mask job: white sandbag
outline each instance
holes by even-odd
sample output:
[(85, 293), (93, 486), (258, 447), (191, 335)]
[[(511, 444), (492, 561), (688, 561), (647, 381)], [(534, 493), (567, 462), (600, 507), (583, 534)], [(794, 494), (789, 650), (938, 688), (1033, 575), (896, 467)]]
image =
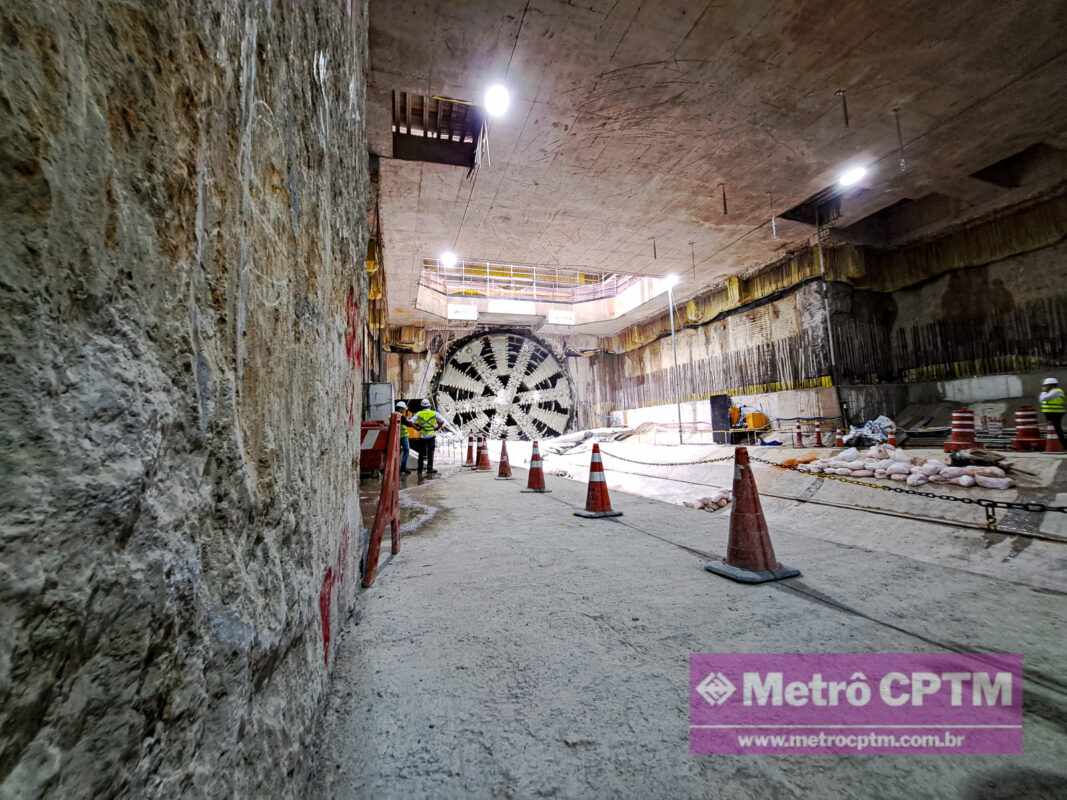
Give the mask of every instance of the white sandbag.
[(904, 476), (908, 475), (911, 471), (911, 465), (896, 460), (893, 464), (886, 468), (886, 472), (891, 476), (899, 475)]
[(682, 504), (686, 507), (694, 509), (699, 509), (703, 508), (703, 504), (698, 500), (685, 500)]
[(888, 476), (890, 479), (900, 481), (906, 481), (909, 476), (908, 473), (889, 473)]
[(926, 462), (920, 469), (927, 477), (939, 474), (945, 466), (943, 463), (931, 460)]
[(873, 471), (882, 468), (880, 460), (866, 460), (863, 464), (863, 468), (869, 470)]
[(904, 450), (896, 449), (890, 457), (894, 461), (910, 463), (911, 459)]
[(1002, 478), (1007, 476), (1004, 470), (995, 466), (975, 466), (973, 475), (977, 476), (981, 476), (989, 478)]
[(928, 483), (928, 479), (926, 475), (920, 472), (911, 474), (908, 476), (906, 481), (908, 486), (920, 486)]
[(943, 477), (952, 480), (966, 474), (964, 469), (960, 467), (946, 466), (942, 468), (939, 474)]
[(1008, 478), (992, 477), (980, 474), (975, 476), (975, 480), (978, 486), (988, 489), (992, 489), (1003, 490), (1012, 488), (1014, 485), (1014, 481)]
[(956, 478), (956, 479), (952, 482), (962, 487), (970, 488), (976, 485), (976, 481), (974, 477), (969, 475), (964, 474)]
[(943, 484), (950, 483), (950, 479), (940, 474), (933, 474), (928, 476), (929, 483)]
[(884, 479), (887, 475), (886, 470), (882, 469), (878, 469), (874, 471), (874, 477), (880, 479)]
[(837, 468), (831, 471), (837, 475), (844, 476), (848, 476), (851, 474), (851, 470), (847, 468)]
[(857, 477), (861, 478), (874, 476), (874, 471), (867, 469), (860, 469), (856, 470), (851, 470), (851, 477)]
[(837, 459), (844, 461), (856, 461), (859, 457), (859, 452), (855, 447), (851, 447), (838, 454)]

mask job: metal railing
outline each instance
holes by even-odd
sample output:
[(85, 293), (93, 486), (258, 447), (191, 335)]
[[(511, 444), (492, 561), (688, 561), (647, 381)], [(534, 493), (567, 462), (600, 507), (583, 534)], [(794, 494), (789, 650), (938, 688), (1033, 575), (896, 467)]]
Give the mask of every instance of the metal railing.
[(614, 297), (647, 276), (627, 275), (570, 268), (490, 262), (459, 261), (449, 268), (436, 259), (424, 259), (419, 284), (450, 297), (523, 300), (546, 302), (573, 303)]

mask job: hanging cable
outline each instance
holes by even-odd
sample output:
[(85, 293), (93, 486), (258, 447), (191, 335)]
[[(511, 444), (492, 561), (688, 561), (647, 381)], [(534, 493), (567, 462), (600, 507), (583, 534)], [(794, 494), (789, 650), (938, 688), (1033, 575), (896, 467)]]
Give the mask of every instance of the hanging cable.
[(899, 168), (902, 173), (906, 172), (907, 166), (904, 151), (904, 143), (901, 126), (899, 108), (894, 108), (893, 112), (895, 119), (896, 129), (898, 142), (899, 162)]
[(835, 90), (835, 95), (841, 97), (841, 104), (845, 128), (850, 127), (849, 115), (848, 111), (846, 90), (842, 89)]

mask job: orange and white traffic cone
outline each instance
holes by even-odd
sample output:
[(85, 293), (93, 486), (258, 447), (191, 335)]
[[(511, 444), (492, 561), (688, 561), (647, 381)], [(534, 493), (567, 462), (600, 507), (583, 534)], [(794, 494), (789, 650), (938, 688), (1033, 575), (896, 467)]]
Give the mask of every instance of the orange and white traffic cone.
[(491, 466), (486, 439), (480, 436), (478, 444), (477, 460), (474, 471), (491, 471)]
[(822, 430), (820, 425), (816, 425), (814, 432), (815, 438), (813, 447), (818, 448), (823, 448)]
[(895, 427), (888, 430), (887, 440), (887, 444), (895, 448), (897, 444), (896, 430)]
[(1047, 423), (1047, 427), (1045, 449), (1045, 453), (1055, 453), (1064, 452), (1063, 447), (1057, 435), (1054, 427), (1051, 423)]
[(588, 483), (586, 507), (584, 511), (573, 512), (577, 516), (591, 518), (614, 517), (622, 516), (622, 512), (612, 510), (605, 477), (599, 445), (594, 443), (592, 449), (590, 468)]
[(838, 428), (835, 433), (835, 439), (834, 448), (841, 448), (845, 447), (843, 430)]
[(513, 480), (506, 445), (506, 441), (502, 441), (501, 450), (497, 480)]
[(475, 467), (474, 441), (474, 436), (468, 436), (466, 460), (463, 465), (465, 467)]
[(546, 488), (542, 461), (539, 450), (539, 445), (538, 441), (534, 441), (532, 447), (532, 452), (529, 470), (528, 483), (526, 488), (521, 492), (530, 493), (548, 493), (551, 491)]
[(737, 447), (735, 451), (735, 463), (733, 485), (733, 503), (731, 507), (730, 528), (726, 559), (705, 564), (705, 570), (740, 582), (753, 584), (799, 576), (801, 571), (780, 564), (776, 558), (761, 505), (746, 447)]

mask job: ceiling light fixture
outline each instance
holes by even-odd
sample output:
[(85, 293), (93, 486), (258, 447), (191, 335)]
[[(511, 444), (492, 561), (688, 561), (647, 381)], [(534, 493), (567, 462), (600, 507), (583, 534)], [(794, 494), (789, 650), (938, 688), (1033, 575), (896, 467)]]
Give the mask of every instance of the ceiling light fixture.
[(491, 117), (501, 117), (506, 113), (510, 105), (510, 94), (507, 88), (499, 84), (494, 84), (488, 88), (484, 95), (483, 104), (485, 110)]
[(440, 263), (447, 268), (451, 268), (455, 266), (457, 262), (457, 255), (451, 251), (445, 251), (440, 256)]
[(844, 171), (839, 177), (839, 185), (843, 187), (849, 187), (854, 185), (863, 179), (867, 174), (867, 168), (862, 166), (855, 166)]

